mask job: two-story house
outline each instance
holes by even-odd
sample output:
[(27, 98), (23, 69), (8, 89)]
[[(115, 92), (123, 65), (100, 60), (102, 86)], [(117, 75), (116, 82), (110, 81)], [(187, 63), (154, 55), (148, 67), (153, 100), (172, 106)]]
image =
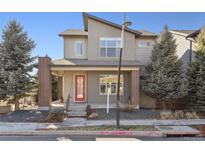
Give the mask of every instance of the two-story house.
[(183, 66), (187, 67), (189, 63), (193, 61), (194, 60), (196, 47), (195, 46), (196, 44), (196, 40), (195, 40), (200, 31), (201, 30), (172, 30), (170, 31), (172, 34), (174, 39), (175, 39), (177, 47), (176, 50), (176, 55), (177, 55), (179, 59), (181, 59), (183, 63)]
[[(63, 98), (65, 103), (69, 94), (71, 103), (86, 103), (92, 106), (106, 106), (107, 94), (109, 88), (110, 90), (110, 103), (111, 105), (116, 103), (117, 84), (118, 58), (120, 49), (121, 39), (120, 40), (122, 26), (111, 22), (83, 12), (84, 29), (67, 29), (58, 35), (63, 38), (64, 44), (64, 59), (52, 60), (48, 57), (39, 57), (39, 89), (38, 104), (41, 109), (47, 109), (51, 102), (51, 73), (59, 77), (59, 84), (58, 88), (59, 96)], [(120, 80), (120, 99), (122, 103), (126, 103), (130, 102), (138, 108), (140, 104), (140, 78), (143, 78), (143, 71), (141, 72), (146, 64), (150, 61), (151, 52), (156, 40), (157, 36), (156, 34), (143, 30), (134, 30), (129, 28), (125, 28), (123, 44), (122, 63), (122, 72)]]

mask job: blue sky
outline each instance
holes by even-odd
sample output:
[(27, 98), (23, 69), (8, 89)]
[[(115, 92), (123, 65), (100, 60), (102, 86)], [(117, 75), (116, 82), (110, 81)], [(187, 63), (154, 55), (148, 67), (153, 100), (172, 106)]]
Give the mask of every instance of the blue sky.
[[(48, 55), (54, 59), (58, 59), (63, 57), (63, 42), (62, 38), (58, 36), (59, 33), (66, 29), (72, 28), (76, 29), (80, 28), (81, 29), (83, 28), (83, 24), (82, 13), (0, 13), (0, 35), (2, 34), (2, 30), (9, 20), (15, 19), (19, 22), (24, 26), (24, 30), (28, 32), (29, 36), (36, 42), (36, 47), (32, 54), (36, 56), (37, 55), (41, 56)], [(144, 29), (157, 33), (159, 33), (162, 29), (165, 23), (168, 25), (170, 29), (197, 29), (201, 27), (201, 26), (205, 24), (205, 13), (126, 13), (128, 21), (129, 20), (133, 22), (131, 28), (136, 29)], [(116, 23), (121, 24), (123, 20), (124, 13), (91, 13), (91, 14), (111, 21)]]

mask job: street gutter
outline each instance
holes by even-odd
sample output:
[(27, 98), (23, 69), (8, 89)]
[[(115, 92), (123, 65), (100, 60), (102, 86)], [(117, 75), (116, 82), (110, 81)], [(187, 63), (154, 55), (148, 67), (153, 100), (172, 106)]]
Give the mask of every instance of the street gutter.
[(14, 136), (12, 135), (21, 136), (33, 136), (50, 135), (89, 135), (106, 136), (131, 136), (148, 137), (163, 137), (164, 135), (159, 131), (64, 131), (46, 130), (42, 130), (44, 131), (38, 130), (40, 131), (36, 131), (14, 132), (0, 132), (0, 136)]

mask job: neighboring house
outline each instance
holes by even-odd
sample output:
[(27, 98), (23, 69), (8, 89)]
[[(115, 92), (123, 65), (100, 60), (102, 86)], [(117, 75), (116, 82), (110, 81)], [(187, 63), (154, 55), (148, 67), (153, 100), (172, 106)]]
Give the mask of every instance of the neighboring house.
[[(83, 12), (84, 29), (68, 29), (59, 34), (64, 40), (64, 59), (52, 60), (48, 57), (39, 57), (39, 91), (38, 104), (41, 109), (48, 109), (51, 102), (51, 73), (59, 77), (59, 87), (58, 85), (59, 98), (63, 98), (65, 103), (69, 94), (71, 103), (84, 103), (91, 104), (91, 106), (106, 106), (108, 87), (111, 91), (110, 98), (111, 105), (116, 104), (117, 82), (118, 58), (121, 40), (120, 38), (122, 26), (111, 22)], [(120, 89), (120, 97), (121, 103), (127, 104), (129, 102), (137, 107), (139, 107), (141, 103), (140, 98), (140, 78), (143, 78), (143, 74), (139, 71), (149, 62), (153, 46), (155, 43), (157, 36), (156, 34), (143, 30), (135, 30), (127, 28), (126, 27), (124, 35), (124, 43), (122, 58), (122, 71)]]
[(181, 59), (183, 63), (183, 67), (184, 66), (186, 67), (192, 60), (193, 62), (194, 57), (195, 45), (195, 41), (193, 37), (194, 36), (190, 36), (196, 31), (192, 30), (173, 30), (169, 31), (171, 32), (173, 36), (176, 41), (177, 48), (175, 49), (177, 50), (176, 53), (179, 59)]

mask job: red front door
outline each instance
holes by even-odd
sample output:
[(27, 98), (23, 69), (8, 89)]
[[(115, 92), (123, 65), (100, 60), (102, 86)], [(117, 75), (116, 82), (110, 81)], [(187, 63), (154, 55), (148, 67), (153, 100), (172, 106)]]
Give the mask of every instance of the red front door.
[(85, 75), (75, 75), (75, 101), (85, 101)]

